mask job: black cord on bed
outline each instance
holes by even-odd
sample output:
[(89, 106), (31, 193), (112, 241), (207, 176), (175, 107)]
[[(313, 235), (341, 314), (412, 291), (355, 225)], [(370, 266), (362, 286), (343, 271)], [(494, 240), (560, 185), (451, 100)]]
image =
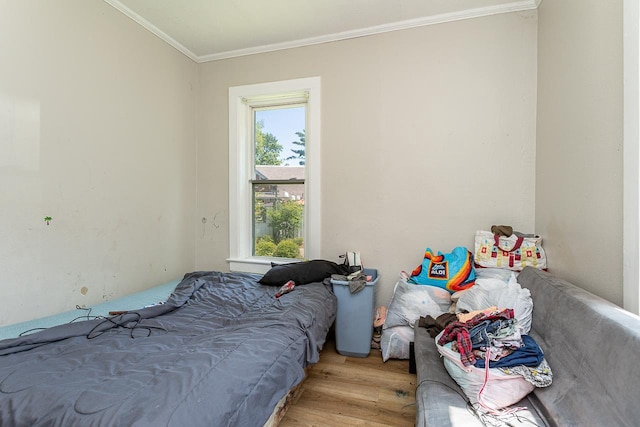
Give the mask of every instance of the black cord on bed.
[(76, 309), (86, 311), (86, 314), (82, 316), (79, 316), (75, 318), (68, 322), (68, 323), (72, 323), (78, 320), (82, 319), (87, 320), (91, 320), (101, 318), (104, 316), (91, 316), (90, 314), (92, 310), (92, 307), (88, 308), (80, 307), (79, 305), (75, 305)]
[[(142, 319), (141, 315), (137, 312), (133, 311), (114, 316), (105, 318), (104, 321), (98, 324), (86, 335), (87, 339), (93, 339), (98, 337), (107, 331), (116, 328), (130, 329), (130, 338), (135, 339), (134, 331), (138, 329), (146, 330), (147, 332), (146, 338), (152, 335), (152, 330), (158, 330), (168, 332), (165, 328), (153, 326), (140, 326), (139, 324)], [(128, 315), (135, 315), (138, 317), (134, 320), (120, 321), (118, 320), (123, 320), (123, 317)], [(106, 323), (110, 323), (113, 325), (109, 328), (101, 331), (95, 331)], [(131, 325), (132, 321), (134, 325)]]
[(23, 336), (32, 332), (40, 331), (48, 329), (49, 328), (40, 327), (42, 328), (33, 328), (22, 332), (17, 336), (19, 337), (23, 337)]
[[(93, 308), (85, 308), (78, 305), (74, 306), (78, 310), (82, 310), (86, 311), (86, 315), (79, 316), (66, 323), (72, 323), (76, 321), (81, 319), (86, 320), (93, 320), (105, 317), (101, 316), (91, 316), (90, 314)], [(17, 337), (22, 337), (32, 332), (41, 331), (49, 329), (49, 327), (41, 327), (39, 328), (34, 328), (21, 332)]]
[[(132, 339), (136, 338), (134, 335), (134, 331), (138, 329), (144, 330), (147, 332), (146, 337), (151, 336), (153, 330), (157, 330), (167, 332), (166, 328), (153, 326), (140, 326), (139, 324), (142, 319), (141, 315), (138, 312), (132, 311), (110, 317), (98, 316), (91, 316), (90, 314), (93, 308), (83, 308), (76, 304), (76, 309), (86, 311), (86, 314), (77, 317), (66, 323), (68, 324), (73, 323), (80, 319), (89, 321), (87, 320), (105, 319), (92, 328), (90, 332), (86, 335), (87, 339), (91, 339), (96, 338), (108, 330), (115, 328), (122, 328), (130, 330), (130, 336)], [(34, 328), (21, 332), (17, 337), (22, 337), (30, 333), (50, 329), (47, 327), (43, 327), (39, 328)], [(131, 320), (124, 322), (119, 322), (120, 318), (128, 314), (132, 314), (137, 316), (136, 320)], [(109, 328), (101, 331), (95, 331), (106, 323), (110, 323), (113, 325)], [(130, 325), (131, 321), (134, 324)]]

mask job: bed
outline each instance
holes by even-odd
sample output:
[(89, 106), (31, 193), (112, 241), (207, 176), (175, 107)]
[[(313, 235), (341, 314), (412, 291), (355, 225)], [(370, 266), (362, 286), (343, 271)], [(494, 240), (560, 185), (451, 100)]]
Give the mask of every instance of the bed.
[(278, 287), (258, 284), (259, 275), (243, 273), (197, 272), (186, 275), (164, 303), (116, 315), (54, 326), (39, 332), (0, 341), (0, 426), (77, 425), (90, 426), (185, 426), (262, 426), (268, 421), (279, 402), (304, 379), (306, 366), (317, 362), (328, 331), (335, 318), (337, 303), (329, 285), (317, 282), (295, 287), (292, 292), (275, 299)]

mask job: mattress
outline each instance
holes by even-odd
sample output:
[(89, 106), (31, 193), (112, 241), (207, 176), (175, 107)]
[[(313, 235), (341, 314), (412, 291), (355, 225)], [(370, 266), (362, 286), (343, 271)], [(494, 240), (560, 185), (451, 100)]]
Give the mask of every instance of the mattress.
[(259, 426), (264, 424), (278, 401), (304, 378), (304, 367), (317, 361), (329, 328), (335, 319), (336, 299), (329, 287), (319, 282), (296, 287), (293, 292), (274, 298), (278, 288), (257, 284), (258, 275), (238, 273), (196, 272), (187, 275), (176, 287), (164, 304), (131, 311), (122, 315), (64, 324), (21, 337), (0, 341), (0, 426), (41, 425), (152, 426)]
[(164, 284), (139, 292), (105, 302), (92, 306), (86, 307), (36, 319), (0, 327), (0, 340), (11, 338), (15, 338), (21, 335), (32, 333), (44, 329), (63, 324), (100, 316), (109, 316), (109, 311), (136, 310), (151, 305), (166, 301), (176, 287), (180, 282), (180, 280), (174, 280)]

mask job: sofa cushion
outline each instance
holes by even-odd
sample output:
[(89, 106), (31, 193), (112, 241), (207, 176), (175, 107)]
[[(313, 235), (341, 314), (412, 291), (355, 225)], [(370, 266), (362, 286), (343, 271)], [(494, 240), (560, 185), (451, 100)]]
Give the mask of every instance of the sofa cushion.
[[(515, 406), (526, 405), (539, 425), (578, 426), (636, 426), (640, 416), (640, 406), (636, 402), (640, 392), (640, 375), (635, 356), (640, 353), (640, 318), (605, 300), (540, 270), (525, 268), (518, 278), (519, 284), (530, 290), (533, 301), (533, 319), (530, 334), (545, 352), (545, 357), (554, 372), (553, 384), (549, 387), (536, 389)], [(416, 328), (415, 337), (416, 365), (418, 377), (416, 422), (418, 426), (472, 426), (483, 424), (460, 411), (466, 404), (457, 385), (447, 374), (437, 354), (434, 341), (424, 328)]]
[[(426, 328), (415, 327), (414, 345), (417, 377), (416, 402), (417, 406), (416, 417), (416, 427), (470, 427), (491, 425), (491, 420), (487, 418), (487, 424), (483, 424), (476, 416), (462, 390), (445, 369), (443, 361), (437, 349), (435, 341), (428, 333)], [(532, 393), (531, 394), (512, 406), (528, 408), (517, 412), (517, 416), (507, 420), (515, 427), (531, 427), (532, 425), (543, 426), (547, 425), (536, 410), (537, 404)]]
[(554, 374), (553, 383), (550, 387), (533, 391), (542, 406), (541, 410), (559, 425), (568, 426), (600, 425), (635, 426), (640, 418), (640, 406), (637, 401), (640, 391), (640, 371), (636, 357), (640, 352), (640, 318), (607, 301), (543, 271), (528, 267), (523, 270), (518, 277), (518, 283), (530, 290), (533, 301), (533, 317), (531, 334), (543, 350)]

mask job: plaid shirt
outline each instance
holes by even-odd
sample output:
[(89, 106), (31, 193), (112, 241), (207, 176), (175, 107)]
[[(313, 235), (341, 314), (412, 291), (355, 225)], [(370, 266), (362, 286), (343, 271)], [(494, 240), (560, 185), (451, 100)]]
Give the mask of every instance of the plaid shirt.
[(489, 314), (479, 313), (471, 319), (464, 323), (457, 321), (452, 322), (447, 325), (437, 343), (439, 346), (455, 340), (457, 344), (457, 349), (460, 354), (461, 360), (464, 366), (470, 366), (475, 364), (476, 358), (473, 353), (471, 340), (469, 336), (469, 330), (480, 323), (486, 320), (510, 319), (514, 318), (514, 310), (509, 308), (500, 311), (496, 311)]

